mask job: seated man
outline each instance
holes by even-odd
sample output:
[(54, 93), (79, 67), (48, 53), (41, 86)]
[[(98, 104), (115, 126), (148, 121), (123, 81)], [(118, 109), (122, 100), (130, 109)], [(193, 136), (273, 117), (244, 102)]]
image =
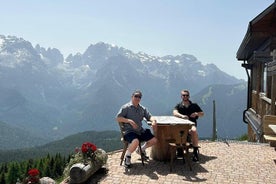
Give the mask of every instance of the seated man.
[(128, 148), (126, 154), (124, 162), (125, 166), (128, 167), (131, 165), (131, 154), (137, 149), (138, 146), (140, 141), (142, 142), (146, 142), (142, 147), (142, 153), (145, 157), (147, 155), (146, 154), (145, 150), (157, 142), (157, 140), (154, 136), (149, 129), (144, 129), (142, 126), (142, 122), (143, 118), (146, 118), (147, 120), (152, 122), (152, 128), (156, 130), (156, 121), (152, 116), (148, 110), (140, 104), (140, 103), (142, 96), (142, 92), (138, 90), (137, 90), (132, 93), (131, 101), (121, 107), (117, 115), (116, 121), (125, 123), (124, 126), (125, 136), (124, 134), (124, 139), (130, 143)]
[[(195, 103), (191, 103), (193, 102), (189, 100), (189, 91), (187, 90), (183, 90), (182, 89), (181, 94), (182, 101), (176, 105), (173, 111), (173, 115), (180, 118), (187, 119), (188, 119), (196, 124), (190, 129), (189, 134), (191, 134), (193, 149), (194, 147), (192, 160), (195, 162), (196, 162), (199, 160), (198, 155), (198, 136), (196, 127), (197, 125), (197, 121), (198, 117), (202, 117), (204, 114), (200, 107)], [(180, 154), (180, 152), (177, 153)]]

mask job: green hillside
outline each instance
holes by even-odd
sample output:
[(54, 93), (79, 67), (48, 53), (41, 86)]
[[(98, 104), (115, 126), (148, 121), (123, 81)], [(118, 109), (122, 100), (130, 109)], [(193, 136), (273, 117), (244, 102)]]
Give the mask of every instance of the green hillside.
[(107, 152), (117, 150), (122, 148), (122, 144), (120, 138), (120, 132), (116, 131), (104, 131), (100, 132), (94, 131), (87, 131), (83, 132), (69, 136), (61, 140), (56, 141), (40, 146), (29, 148), (20, 149), (12, 150), (4, 150), (0, 151), (0, 163), (14, 161), (20, 161), (28, 159), (33, 159), (43, 157), (47, 155), (47, 154), (54, 155), (57, 153), (66, 156), (75, 152), (75, 147), (81, 147), (83, 142), (90, 142), (95, 144), (99, 148), (101, 148)]
[(47, 139), (40, 138), (38, 135), (32, 134), (28, 131), (15, 126), (12, 126), (4, 122), (0, 121), (0, 150), (13, 149), (28, 147), (30, 147), (36, 145), (41, 145), (46, 143), (49, 142)]

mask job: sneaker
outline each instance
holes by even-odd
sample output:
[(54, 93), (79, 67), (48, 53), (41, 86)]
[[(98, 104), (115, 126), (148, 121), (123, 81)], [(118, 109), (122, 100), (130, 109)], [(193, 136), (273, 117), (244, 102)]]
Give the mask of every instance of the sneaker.
[(142, 155), (143, 159), (146, 160), (150, 158), (146, 155), (146, 151), (145, 150), (141, 152), (143, 153), (140, 154), (140, 149), (138, 148), (137, 147), (136, 152), (137, 154)]
[(198, 162), (199, 160), (199, 152), (198, 148), (194, 148), (193, 156), (192, 157), (192, 161), (194, 162)]
[(128, 154), (125, 158), (124, 163), (125, 167), (130, 167), (131, 163), (131, 156), (128, 156)]

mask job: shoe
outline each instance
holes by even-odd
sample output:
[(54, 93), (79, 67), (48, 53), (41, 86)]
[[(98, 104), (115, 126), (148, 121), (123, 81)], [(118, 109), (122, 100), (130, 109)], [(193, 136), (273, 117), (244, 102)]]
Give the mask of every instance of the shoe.
[(198, 162), (199, 160), (199, 152), (198, 148), (194, 148), (192, 159), (193, 162)]
[(143, 159), (146, 160), (150, 158), (146, 155), (146, 151), (145, 150), (141, 152), (143, 153), (140, 154), (140, 149), (138, 148), (137, 147), (136, 152), (137, 154), (142, 155)]
[(198, 155), (194, 154), (192, 157), (192, 161), (195, 162), (199, 162), (199, 160)]
[(131, 165), (131, 156), (126, 156), (124, 162), (125, 167), (130, 167)]

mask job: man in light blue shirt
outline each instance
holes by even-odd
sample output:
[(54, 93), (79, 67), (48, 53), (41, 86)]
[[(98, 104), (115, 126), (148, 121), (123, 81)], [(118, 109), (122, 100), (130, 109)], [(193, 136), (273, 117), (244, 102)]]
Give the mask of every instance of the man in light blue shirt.
[(140, 105), (140, 103), (142, 96), (142, 92), (139, 90), (135, 90), (137, 91), (134, 91), (131, 97), (131, 101), (122, 106), (117, 114), (117, 116), (116, 120), (119, 122), (123, 122), (124, 124), (123, 130), (125, 131), (124, 139), (130, 143), (126, 153), (125, 159), (124, 163), (126, 167), (130, 167), (131, 163), (131, 155), (137, 148), (139, 144), (139, 142), (145, 142), (145, 143), (142, 147), (142, 153), (145, 157), (146, 155), (146, 151), (145, 153), (146, 148), (150, 147), (155, 144), (157, 140), (151, 132), (150, 129), (144, 129), (142, 126), (142, 121), (144, 118), (147, 120), (152, 122), (152, 127), (155, 131), (156, 129), (156, 121), (152, 116), (151, 114), (144, 106)]

